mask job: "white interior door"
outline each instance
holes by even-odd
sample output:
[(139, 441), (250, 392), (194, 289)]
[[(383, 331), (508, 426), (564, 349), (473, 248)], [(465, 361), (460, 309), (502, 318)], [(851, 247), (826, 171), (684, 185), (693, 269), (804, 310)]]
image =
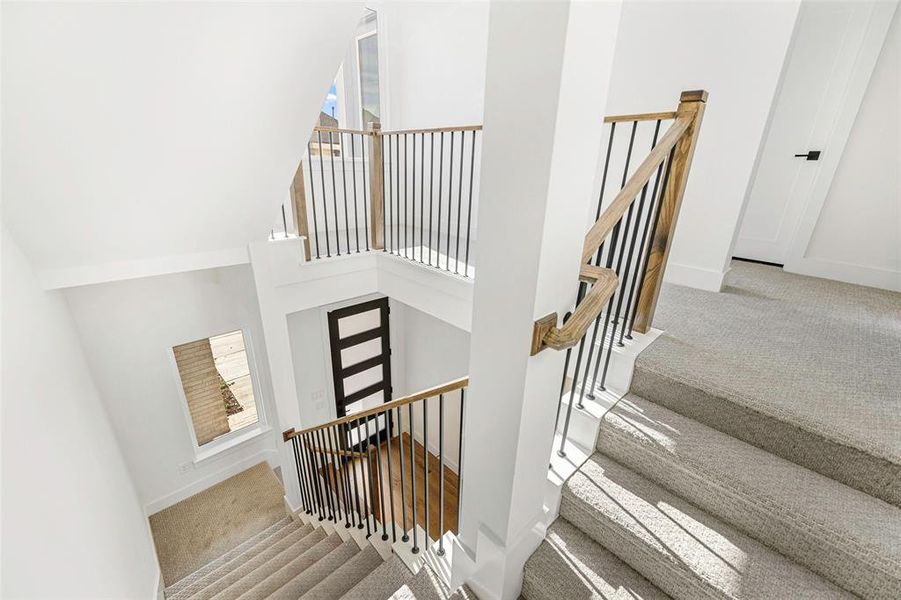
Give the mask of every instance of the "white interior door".
[[(846, 137), (833, 135), (837, 124), (849, 109), (847, 101), (849, 86), (857, 85), (854, 75), (860, 50), (871, 30), (869, 26), (876, 2), (822, 2), (809, 0), (803, 2), (793, 40), (761, 152), (733, 253), (737, 257), (784, 264), (798, 229), (799, 222), (811, 197), (825, 157), (836, 159), (842, 152)], [(811, 151), (821, 153), (815, 161), (804, 156)]]

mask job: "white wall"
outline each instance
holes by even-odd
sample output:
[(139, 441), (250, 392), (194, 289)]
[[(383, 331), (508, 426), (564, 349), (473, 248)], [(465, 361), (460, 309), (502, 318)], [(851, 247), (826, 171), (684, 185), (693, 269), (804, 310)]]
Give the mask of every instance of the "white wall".
[(59, 292), (42, 292), (31, 268), (13, 240), (4, 229), (2, 251), (2, 473), (2, 597), (11, 598), (154, 598), (159, 575), (148, 526), (78, 339), (64, 299)]
[(675, 109), (681, 90), (706, 89), (710, 95), (666, 271), (666, 280), (718, 291), (730, 257), (732, 240), (798, 12), (799, 1), (671, 2), (646, 2), (624, 1), (606, 114), (646, 112)]
[(234, 264), (248, 242), (265, 237), (288, 189), (325, 95), (363, 10), (362, 2), (221, 3), (12, 3), (3, 7), (3, 209), (8, 223), (37, 269), (58, 282), (70, 268), (84, 267), (69, 278), (89, 280), (184, 270), (184, 265), (157, 262), (160, 257), (180, 257), (193, 266), (199, 253), (207, 264)]
[(379, 52), (384, 51), (387, 76), (381, 83), (386, 93), (381, 102), (386, 113), (383, 123), (383, 129), (402, 129), (477, 124), (482, 123), (488, 23), (488, 2), (385, 2), (372, 5), (378, 12), (380, 34), (385, 36)]
[(901, 289), (901, 109), (901, 10), (897, 10), (855, 121), (806, 252), (805, 257), (821, 261), (835, 272), (844, 274), (846, 279), (873, 284), (878, 280), (895, 281), (895, 289)]
[[(277, 464), (275, 449), (280, 440), (273, 403), (265, 347), (252, 274), (249, 266), (231, 267), (74, 288), (65, 292), (81, 337), (87, 357), (107, 407), (141, 500), (151, 513), (203, 489), (240, 470), (267, 459)], [(249, 329), (251, 347), (257, 363), (257, 381), (264, 397), (256, 398), (258, 407), (268, 414), (272, 432), (195, 464), (190, 426), (183, 410), (179, 379), (168, 352), (175, 345), (242, 328)], [(180, 472), (179, 465), (189, 465), (185, 473)]]

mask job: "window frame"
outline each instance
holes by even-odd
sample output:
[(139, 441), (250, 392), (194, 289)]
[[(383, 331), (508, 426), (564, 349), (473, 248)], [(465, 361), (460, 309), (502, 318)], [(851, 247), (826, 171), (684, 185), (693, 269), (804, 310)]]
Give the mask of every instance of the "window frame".
[[(167, 350), (171, 366), (175, 379), (178, 397), (192, 447), (194, 465), (207, 460), (258, 437), (271, 430), (258, 376), (259, 371), (254, 351), (254, 346), (250, 329), (246, 327), (235, 327), (219, 333), (174, 343)], [(257, 422), (227, 433), (203, 445), (199, 445), (193, 423), (174, 351), (176, 346), (231, 333), (241, 330), (257, 414)]]
[(377, 20), (375, 26), (371, 31), (355, 36), (354, 47), (356, 74), (357, 102), (357, 116), (359, 119), (360, 129), (366, 129), (364, 118), (362, 71), (360, 60), (361, 55), (360, 48), (360, 41), (366, 38), (376, 36), (376, 49), (378, 54), (377, 67), (379, 82), (379, 123), (384, 125), (385, 121), (383, 110), (384, 103), (382, 99), (383, 91), (383, 75), (381, 63), (382, 49), (378, 22)]

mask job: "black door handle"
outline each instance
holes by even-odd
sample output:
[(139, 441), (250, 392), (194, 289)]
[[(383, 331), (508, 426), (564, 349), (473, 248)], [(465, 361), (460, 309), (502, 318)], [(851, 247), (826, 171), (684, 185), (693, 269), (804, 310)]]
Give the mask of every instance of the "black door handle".
[(804, 157), (808, 161), (815, 161), (819, 159), (821, 151), (817, 150), (813, 150), (803, 154), (795, 154), (794, 157)]

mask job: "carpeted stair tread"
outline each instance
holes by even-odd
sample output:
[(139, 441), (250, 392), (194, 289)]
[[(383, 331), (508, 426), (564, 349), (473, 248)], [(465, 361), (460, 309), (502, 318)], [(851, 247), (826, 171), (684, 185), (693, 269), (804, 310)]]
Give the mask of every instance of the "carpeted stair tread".
[(323, 529), (317, 529), (320, 539), (315, 545), (260, 581), (240, 596), (240, 600), (257, 600), (269, 597), (281, 587), (342, 544), (341, 538), (337, 535), (327, 535)]
[(303, 597), (313, 600), (335, 600), (339, 598), (363, 579), (375, 569), (384, 561), (376, 549), (371, 545), (361, 550), (305, 593)]
[(359, 547), (352, 538), (341, 543), (334, 549), (322, 558), (286, 583), (273, 593), (273, 598), (299, 598), (305, 594), (342, 565), (359, 553)]
[(277, 541), (267, 546), (249, 558), (215, 579), (209, 582), (206, 586), (190, 595), (191, 600), (207, 600), (230, 586), (268, 561), (307, 536), (313, 534), (313, 529), (309, 526), (304, 526), (283, 537)]
[(741, 600), (784, 598), (801, 599), (852, 598), (852, 595), (816, 574), (736, 530), (605, 456), (596, 453), (565, 483), (560, 515), (612, 552), (664, 592), (675, 598), (729, 598)]
[(866, 598), (892, 599), (901, 597), (901, 509), (706, 426), (633, 394), (629, 394), (604, 417), (597, 441), (597, 449), (633, 471), (661, 485), (677, 495), (847, 589)]
[(320, 528), (279, 552), (251, 571), (242, 575), (242, 577), (214, 595), (210, 600), (234, 600), (276, 571), (310, 549), (323, 539), (324, 533)]
[(395, 592), (412, 576), (409, 569), (398, 556), (394, 555), (385, 561), (341, 597), (344, 600), (384, 600), (388, 598)]
[(266, 552), (274, 546), (287, 547), (296, 541), (313, 532), (313, 527), (293, 521), (267, 537), (261, 539), (240, 554), (225, 562), (205, 575), (193, 581), (173, 594), (167, 593), (167, 600), (182, 600), (186, 598), (202, 597), (205, 589), (211, 586), (216, 586), (219, 581), (242, 569), (248, 563), (256, 559), (261, 553)]
[(477, 600), (477, 598), (468, 587), (462, 586), (451, 594), (428, 565), (427, 563), (413, 576), (408, 578), (395, 593), (390, 596), (390, 600)]
[(547, 536), (525, 564), (522, 594), (527, 600), (583, 600), (592, 599), (615, 600), (668, 600), (669, 597), (622, 561), (563, 518), (558, 518), (547, 531)]
[(170, 586), (166, 590), (167, 598), (173, 598), (178, 592), (201, 579), (249, 550), (261, 541), (266, 540), (289, 527), (297, 524), (292, 518), (286, 517), (248, 539), (189, 575)]
[(734, 262), (720, 294), (665, 283), (655, 314), (655, 326), (665, 332), (637, 358), (631, 392), (707, 425), (888, 502), (901, 507), (901, 421), (898, 417), (898, 390), (901, 386), (898, 356), (901, 351), (901, 331), (896, 327), (901, 310), (901, 294), (788, 273), (774, 267)]

